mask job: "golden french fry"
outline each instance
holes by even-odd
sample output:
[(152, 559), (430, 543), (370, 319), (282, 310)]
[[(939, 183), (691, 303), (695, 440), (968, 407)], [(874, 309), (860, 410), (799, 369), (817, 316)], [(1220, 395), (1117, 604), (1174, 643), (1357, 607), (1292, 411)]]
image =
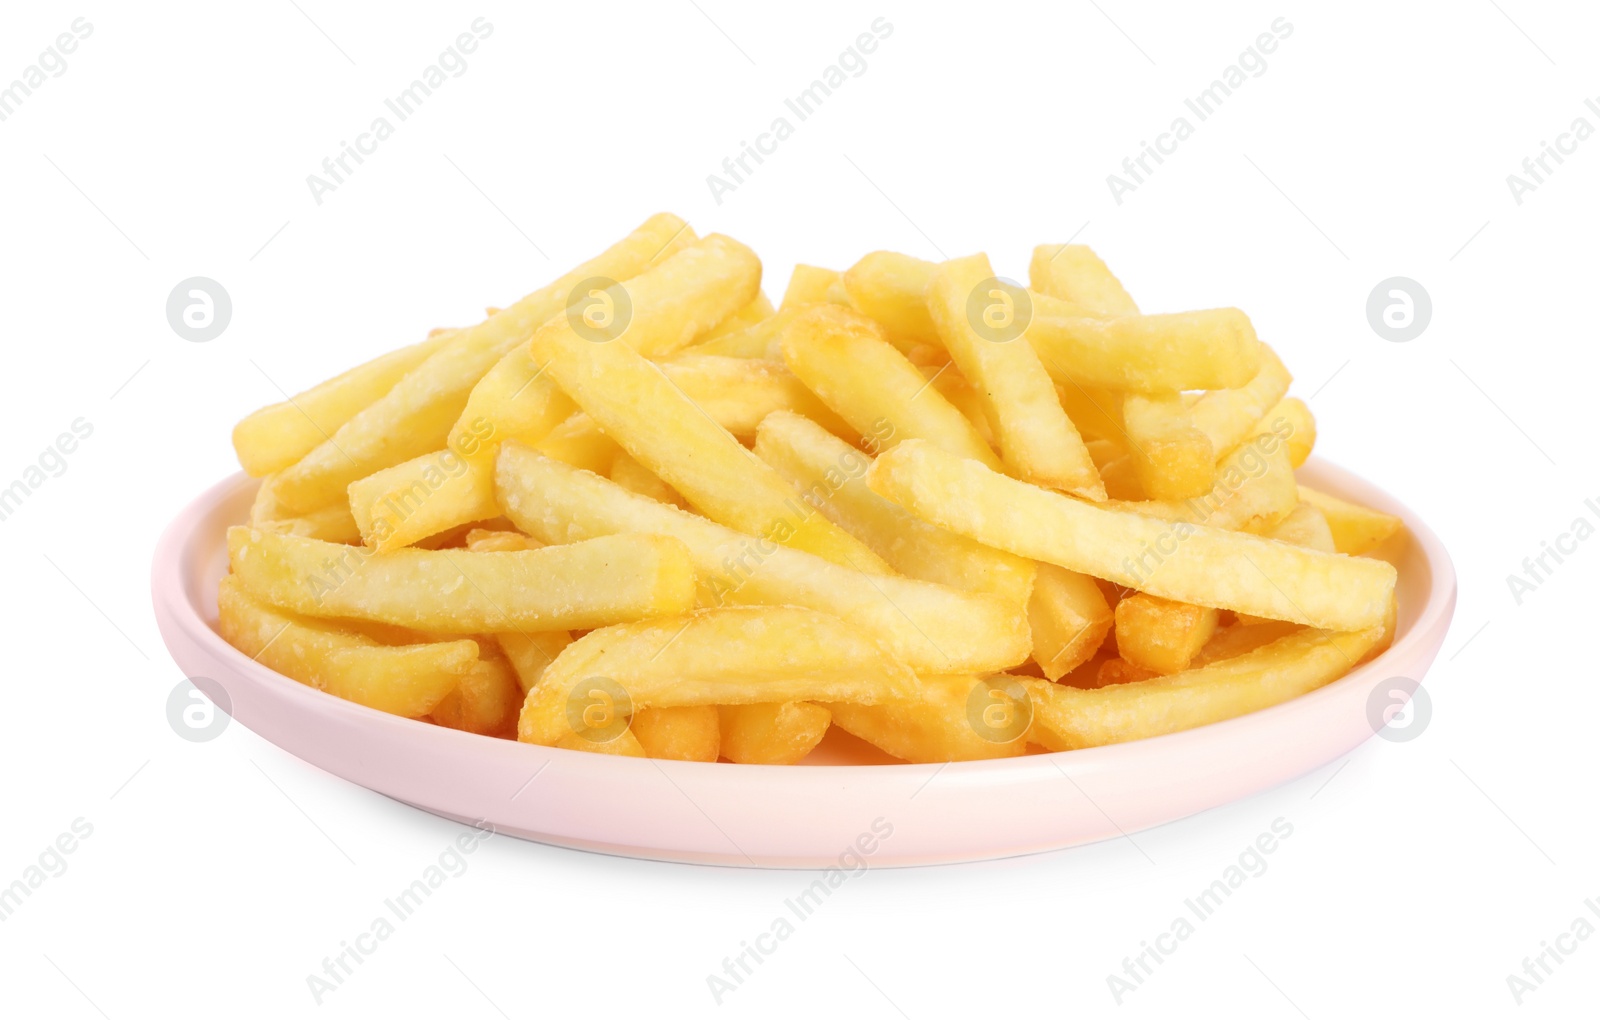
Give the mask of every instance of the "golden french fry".
[(564, 422), (533, 447), (539, 452), (570, 465), (602, 475), (609, 475), (610, 469), (617, 458), (626, 455), (618, 444), (603, 432), (589, 415), (579, 412)]
[(726, 706), (718, 708), (720, 725), (720, 753), (730, 761), (741, 764), (788, 765), (797, 763), (813, 750), (826, 734), (831, 722), (831, 715), (827, 708), (807, 701)]
[(1273, 432), (1261, 432), (1236, 448), (1217, 467), (1215, 480), (1209, 492), (1199, 497), (1178, 501), (1113, 501), (1114, 507), (1170, 521), (1180, 521), (1217, 528), (1265, 533), (1292, 512), (1299, 500), (1289, 450), (1291, 436)]
[(460, 331), (377, 400), (344, 423), (334, 434), (280, 474), (279, 498), (291, 508), (311, 510), (342, 499), (350, 482), (444, 446), (453, 425), (466, 406), (470, 390), (495, 363), (566, 306), (570, 289), (591, 278), (626, 279), (640, 272), (687, 227), (681, 219), (660, 213), (607, 251), (476, 326)]
[(1264, 621), (1246, 622), (1246, 618), (1240, 618), (1237, 622), (1219, 628), (1208, 642), (1195, 656), (1190, 664), (1190, 668), (1197, 668), (1240, 656), (1289, 635), (1304, 630), (1301, 626), (1283, 621)]
[(906, 578), (870, 576), (792, 549), (749, 537), (699, 517), (630, 493), (601, 477), (575, 469), (515, 444), (501, 450), (496, 485), (503, 510), (521, 529), (544, 541), (559, 543), (629, 532), (673, 536), (688, 546), (698, 571), (702, 605), (800, 605), (846, 618), (873, 633), (894, 656), (922, 673), (998, 671), (1025, 660), (1030, 646), (1027, 622), (1020, 609), (998, 597)]
[(857, 434), (847, 423), (823, 404), (781, 361), (708, 355), (695, 350), (658, 362), (664, 374), (719, 424), (740, 439), (753, 439), (761, 420), (775, 411), (791, 411), (812, 419), (832, 433), (846, 439), (853, 439)]
[(1055, 681), (1093, 658), (1112, 628), (1114, 612), (1093, 578), (1050, 564), (1040, 562), (1028, 607), (1028, 615), (1032, 640), (1032, 657), (1046, 677)]
[(1119, 601), (1115, 609), (1115, 631), (1118, 654), (1123, 660), (1159, 675), (1176, 673), (1188, 668), (1194, 657), (1216, 632), (1219, 614), (1215, 609), (1173, 601), (1142, 593), (1135, 593)]
[(1291, 382), (1291, 377), (1281, 360), (1269, 346), (1263, 344), (1260, 349), (1261, 359), (1259, 370), (1249, 382), (1240, 388), (1214, 390), (1204, 394), (1188, 410), (1189, 423), (1208, 438), (1217, 458), (1223, 457), (1257, 430), (1258, 423), (1269, 414), (1284, 397)]
[(937, 264), (897, 253), (880, 251), (868, 254), (843, 274), (843, 285), (854, 308), (880, 324), (888, 341), (903, 351), (910, 351), (914, 346), (937, 343), (934, 320), (930, 315), (926, 295)]
[(1075, 307), (1044, 295), (1031, 293), (1032, 313), (1023, 336), (1032, 344), (1052, 377), (1062, 383), (1147, 393), (1245, 386), (1260, 368), (1260, 344), (1247, 315), (1235, 308), (1102, 319), (1084, 317)]
[(779, 307), (780, 311), (808, 305), (832, 303), (830, 294), (843, 286), (841, 272), (798, 263), (794, 268), (789, 282)]
[(1159, 500), (1180, 500), (1205, 494), (1213, 487), (1217, 456), (1210, 437), (1194, 425), (1189, 410), (1178, 393), (1155, 395), (1129, 393), (1123, 401), (1122, 412), (1127, 444), (1141, 489), (1149, 498)]
[(1159, 675), (1156, 671), (1129, 662), (1119, 657), (1114, 657), (1101, 662), (1092, 682), (1073, 683), (1069, 685), (1085, 689), (1096, 689), (1113, 685), (1139, 682), (1149, 680)]
[(1032, 712), (1031, 697), (1018, 678), (1001, 675), (988, 678), (969, 676), (921, 676), (920, 687), (910, 698), (896, 698), (876, 704), (832, 704), (828, 706), (836, 725), (892, 755), (914, 764), (974, 760), (1016, 756), (1024, 753)]
[(248, 524), (253, 527), (343, 544), (353, 544), (361, 541), (360, 532), (348, 506), (340, 502), (306, 514), (295, 514), (287, 511), (277, 500), (274, 485), (276, 475), (270, 475), (263, 479), (251, 507)]
[[(984, 401), (989, 421), (993, 424), (1005, 467), (1022, 479), (1097, 500), (1105, 499), (1105, 489), (1077, 430), (1061, 407), (1053, 384), (1033, 348), (1019, 339), (1026, 323), (1016, 318), (1015, 309), (999, 301), (1012, 302), (1011, 294), (997, 282), (987, 256), (977, 255), (945, 262), (936, 268), (928, 287), (927, 307), (941, 342), (962, 374), (974, 385)], [(974, 317), (973, 298), (998, 305), (1015, 331), (989, 329), (986, 319), (983, 333)]]
[(1315, 421), (1308, 407), (1298, 398), (1286, 397), (1275, 405), (1257, 426), (1257, 433), (1265, 425), (1278, 432), (1286, 434), (1292, 467), (1298, 468), (1304, 464), (1312, 451), (1316, 437)]
[(769, 298), (763, 293), (758, 292), (755, 298), (742, 308), (725, 318), (715, 326), (704, 331), (691, 341), (692, 346), (742, 331), (772, 317), (776, 311)]
[(338, 697), (385, 712), (415, 718), (428, 715), (479, 662), (479, 648), (472, 639), (393, 645), (272, 607), (250, 595), (236, 577), (227, 576), (218, 588), (219, 633), (234, 648), (285, 676)]
[(1183, 730), (1264, 709), (1322, 686), (1350, 670), (1383, 640), (1382, 626), (1343, 633), (1315, 629), (1297, 632), (1233, 659), (1155, 679), (1113, 685), (1089, 691), (1032, 679), (1023, 681), (1033, 698), (1034, 722), (1033, 738), (1049, 749), (1057, 751), (1129, 741)]
[(984, 444), (992, 448), (996, 445), (996, 432), (981, 394), (949, 362), (947, 353), (941, 349), (939, 353), (946, 353), (946, 360), (937, 364), (918, 364), (919, 369), (932, 386), (971, 423)]
[(864, 545), (803, 504), (795, 490), (772, 469), (743, 446), (655, 366), (625, 344), (589, 342), (569, 330), (540, 330), (531, 341), (534, 355), (550, 376), (609, 436), (709, 518), (753, 536), (817, 554), (832, 561), (872, 573), (890, 574), (890, 568)]
[(1335, 549), (1340, 553), (1356, 555), (1368, 552), (1404, 528), (1402, 521), (1397, 517), (1343, 500), (1308, 486), (1300, 485), (1298, 489), (1299, 498), (1322, 512), (1330, 530)]
[(241, 466), (252, 476), (265, 476), (294, 464), (330, 437), (350, 419), (388, 393), (404, 376), (434, 354), (456, 334), (456, 330), (443, 330), (423, 342), (385, 354), (283, 401), (251, 413), (234, 427), (232, 441)]
[[(564, 630), (530, 632), (508, 631), (492, 635), (512, 668), (519, 689), (524, 694), (536, 685), (544, 670), (571, 641), (570, 635)], [(544, 543), (518, 532), (475, 529), (466, 535), (466, 547), (473, 552), (511, 552), (542, 548)]]
[(1339, 552), (1327, 517), (1317, 506), (1302, 500), (1289, 515), (1265, 533), (1267, 537), (1328, 553)]
[(612, 464), (609, 474), (611, 480), (626, 489), (649, 498), (687, 510), (689, 506), (682, 496), (633, 458), (625, 453), (621, 453)]
[(520, 551), (543, 548), (545, 544), (525, 534), (512, 530), (480, 528), (473, 528), (465, 534), (464, 543), (469, 550), (476, 552), (495, 552)]
[(1119, 509), (1099, 507), (1007, 478), (974, 461), (954, 457), (925, 441), (904, 442), (879, 457), (866, 477), (873, 490), (933, 522), (988, 545), (1168, 598), (1337, 630), (1356, 630), (1382, 622), (1394, 594), (1396, 571), (1386, 562), (1314, 552), (1250, 535), (1180, 522), (1168, 522)]
[[(524, 703), (517, 730), (520, 741), (551, 745), (569, 733), (592, 739), (614, 725), (616, 715), (630, 715), (647, 708), (821, 700), (874, 704), (894, 697), (915, 698), (919, 683), (909, 669), (886, 654), (865, 631), (827, 614), (791, 606), (716, 609), (599, 629), (574, 642), (552, 664)], [(597, 704), (604, 709), (600, 720), (592, 710)]]
[(447, 448), (418, 457), (353, 482), (348, 489), (348, 509), (358, 527), (361, 540), (380, 552), (391, 552), (462, 524), (490, 519), (498, 515), (492, 483), (492, 461), (470, 460)]
[(711, 704), (674, 707), (641, 708), (631, 716), (629, 727), (648, 757), (674, 760), (714, 762), (719, 758), (720, 736), (720, 722), (717, 708)]
[(683, 545), (674, 539), (649, 535), (616, 535), (603, 540), (518, 552), (477, 553), (463, 550), (399, 550), (388, 554), (234, 526), (228, 531), (229, 563), (247, 591), (260, 600), (309, 616), (370, 620), (434, 633), (472, 633), (581, 629), (687, 610), (694, 600), (694, 568)]
[(1086, 388), (1075, 383), (1058, 383), (1056, 390), (1061, 405), (1080, 433), (1090, 443), (1096, 440), (1108, 442), (1122, 449), (1128, 445), (1128, 438), (1122, 419), (1123, 393), (1097, 388)]
[(850, 310), (818, 307), (797, 316), (783, 336), (784, 357), (790, 369), (827, 405), (859, 432), (872, 450), (886, 449), (907, 438), (925, 438), (958, 455), (973, 458), (998, 469), (1000, 461), (969, 420), (940, 394), (923, 373), (883, 338), (882, 330), (874, 322)]
[(782, 362), (782, 352), (780, 340), (782, 332), (808, 305), (799, 305), (780, 310), (768, 318), (739, 330), (698, 343), (685, 350), (684, 355), (710, 355)]
[(783, 475), (810, 503), (885, 559), (894, 569), (907, 576), (960, 589), (995, 594), (1017, 606), (1027, 603), (1036, 567), (1028, 561), (988, 547), (925, 522), (870, 490), (863, 479), (872, 459), (804, 417), (786, 412), (776, 412), (762, 421), (754, 451)]
[(510, 737), (514, 735), (516, 722), (522, 699), (522, 693), (511, 666), (497, 651), (492, 653), (480, 647), (480, 657), (474, 668), (462, 677), (456, 687), (437, 704), (431, 714), (432, 721), (441, 726), (496, 737)]
[(1106, 265), (1089, 246), (1047, 244), (1035, 247), (1030, 264), (1030, 289), (1068, 303), (1081, 309), (1085, 315), (1109, 317), (1140, 315), (1137, 305)]

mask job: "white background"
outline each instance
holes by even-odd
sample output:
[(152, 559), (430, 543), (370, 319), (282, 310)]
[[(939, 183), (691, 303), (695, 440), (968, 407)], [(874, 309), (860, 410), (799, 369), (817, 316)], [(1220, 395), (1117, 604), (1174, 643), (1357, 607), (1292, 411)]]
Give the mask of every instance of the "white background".
[[(1600, 997), (1600, 938), (1591, 939), (1518, 1008), (1505, 981), (1597, 901), (1595, 600), (1600, 541), (1589, 541), (1519, 606), (1505, 580), (1600, 497), (1594, 438), (1597, 137), (1517, 204), (1505, 178), (1572, 122), (1600, 92), (1593, 7), (1547, 2), (1142, 5), (1120, 0), (1043, 5), (793, 4), (436, 5), (267, 0), (250, 5), (9, 4), (0, 27), (0, 84), (18, 74), (80, 15), (94, 34), (0, 126), (0, 312), (5, 330), (0, 485), (9, 484), (78, 416), (95, 432), (0, 530), (7, 577), (0, 886), (10, 883), (80, 816), (94, 827), (67, 864), (0, 926), (0, 1011), (17, 1016), (553, 1015), (958, 1016), (1026, 1002), (1044, 1015), (1571, 1016)], [(156, 534), (184, 502), (234, 469), (227, 433), (245, 411), (540, 285), (662, 208), (755, 246), (776, 299), (795, 261), (841, 267), (880, 247), (933, 259), (986, 249), (1002, 274), (1022, 277), (1031, 245), (1072, 237), (1095, 246), (1149, 311), (1239, 305), (1286, 360), (1321, 427), (1320, 453), (1399, 495), (1443, 536), (1462, 578), (1457, 621), (1427, 682), (1434, 714), (1418, 740), (1377, 741), (1291, 785), (1128, 840), (993, 864), (867, 873), (853, 880), (718, 1008), (705, 983), (810, 880), (806, 875), (632, 862), (495, 838), (320, 1008), (305, 984), (462, 830), (310, 768), (236, 725), (209, 744), (179, 740), (163, 708), (180, 674), (157, 637), (146, 584)], [(1294, 827), (1269, 864), (1119, 1007), (1105, 980), (1280, 816)], [(453, 77), (319, 207), (305, 180), (480, 15), (494, 31)], [(1294, 34), (1147, 182), (1117, 204), (1105, 180), (1280, 16)], [(894, 34), (747, 182), (715, 203), (705, 181), (881, 15)], [(233, 296), (232, 324), (210, 344), (179, 340), (164, 318), (168, 291), (191, 275), (215, 277)], [(1420, 339), (1390, 344), (1369, 329), (1364, 304), (1377, 281), (1399, 274), (1423, 283), (1435, 310)]]

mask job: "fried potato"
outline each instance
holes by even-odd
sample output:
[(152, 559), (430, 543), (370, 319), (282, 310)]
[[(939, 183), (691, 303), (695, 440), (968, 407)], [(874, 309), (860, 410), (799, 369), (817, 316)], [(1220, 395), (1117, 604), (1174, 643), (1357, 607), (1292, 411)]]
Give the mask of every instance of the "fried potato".
[(1131, 393), (1123, 400), (1122, 413), (1127, 443), (1140, 488), (1149, 498), (1159, 500), (1181, 500), (1205, 494), (1213, 487), (1217, 456), (1211, 438), (1193, 423), (1191, 414), (1178, 393), (1155, 395)]
[(479, 645), (467, 639), (390, 646), (361, 634), (272, 607), (249, 594), (235, 576), (223, 578), (218, 595), (219, 633), (230, 645), (269, 668), (302, 683), (369, 708), (412, 718), (427, 716), (479, 662)]
[[(520, 692), (524, 694), (533, 687), (553, 660), (572, 640), (568, 632), (563, 630), (530, 632), (508, 631), (492, 635), (510, 665)], [(471, 552), (511, 552), (542, 548), (544, 543), (518, 532), (474, 530), (467, 535), (466, 546)]]
[(1040, 563), (1028, 607), (1028, 616), (1032, 641), (1032, 658), (1047, 678), (1057, 680), (1094, 657), (1113, 625), (1113, 610), (1093, 578), (1047, 563)]
[(522, 700), (522, 692), (510, 664), (496, 651), (491, 653), (480, 646), (480, 657), (473, 669), (463, 676), (457, 686), (439, 702), (430, 715), (436, 725), (484, 735), (509, 738), (514, 735), (516, 721)]
[(930, 524), (871, 491), (863, 479), (872, 459), (831, 434), (812, 421), (788, 412), (775, 412), (761, 423), (754, 452), (779, 471), (811, 504), (872, 549), (902, 575), (965, 590), (991, 593), (1019, 606), (1027, 603), (1036, 568), (1031, 562), (985, 546)]
[(881, 325), (889, 342), (904, 352), (920, 345), (937, 343), (934, 321), (930, 314), (927, 301), (927, 292), (937, 266), (933, 263), (898, 253), (881, 251), (868, 254), (843, 274), (843, 285), (854, 308)]
[(1259, 537), (1180, 522), (1167, 522), (1123, 510), (1098, 507), (1006, 478), (973, 461), (957, 458), (924, 441), (900, 444), (878, 458), (866, 477), (872, 489), (926, 519), (988, 545), (1168, 598), (1337, 630), (1357, 630), (1380, 623), (1391, 606), (1396, 570), (1386, 562), (1314, 552)]
[(547, 367), (548, 374), (612, 439), (712, 520), (772, 542), (811, 552), (837, 563), (872, 573), (889, 574), (891, 569), (867, 547), (803, 504), (796, 492), (773, 469), (750, 452), (655, 366), (625, 344), (590, 342), (567, 330), (540, 330), (532, 341), (533, 356)]
[(1218, 613), (1215, 609), (1173, 601), (1142, 593), (1135, 593), (1119, 601), (1115, 609), (1115, 632), (1118, 654), (1123, 660), (1159, 675), (1177, 673), (1187, 668), (1195, 656), (1211, 638), (1217, 629)]
[(1322, 511), (1309, 502), (1301, 501), (1289, 515), (1265, 533), (1267, 537), (1328, 553), (1339, 552), (1327, 518)]
[(941, 395), (920, 370), (884, 339), (881, 328), (863, 316), (844, 309), (814, 308), (797, 317), (783, 336), (784, 358), (790, 369), (827, 405), (880, 450), (912, 437), (930, 440), (959, 456), (974, 458), (998, 470), (1001, 462), (967, 418)]
[(630, 715), (646, 708), (746, 704), (817, 700), (873, 704), (896, 697), (915, 698), (919, 683), (909, 669), (886, 654), (867, 632), (827, 614), (796, 607), (754, 607), (703, 610), (681, 617), (670, 617), (597, 629), (569, 646), (548, 670), (524, 703), (517, 730), (520, 741), (550, 745), (569, 734), (584, 736), (594, 726), (574, 704), (585, 697), (584, 685), (607, 689), (616, 711)]
[[(1088, 445), (1097, 440), (1113, 444), (1125, 451), (1129, 441), (1122, 417), (1122, 408), (1125, 397), (1120, 391), (1084, 387), (1070, 381), (1056, 385), (1057, 399)], [(1097, 467), (1104, 466), (1097, 460)]]
[(232, 438), (238, 461), (249, 475), (261, 477), (291, 466), (326, 440), (355, 415), (387, 394), (402, 378), (448, 343), (458, 331), (445, 329), (423, 342), (385, 354), (283, 401), (251, 413), (234, 427)]
[(974, 296), (987, 300), (996, 292), (1010, 302), (1010, 294), (989, 284), (996, 278), (986, 256), (977, 255), (946, 262), (936, 268), (928, 286), (927, 306), (941, 342), (956, 365), (981, 395), (1000, 446), (1002, 460), (1010, 472), (1025, 480), (1097, 500), (1105, 499), (1105, 489), (1077, 430), (1061, 407), (1052, 382), (1031, 345), (1002, 333), (993, 338), (980, 334), (973, 321), (971, 307)]
[(263, 479), (252, 504), (248, 521), (252, 527), (342, 544), (353, 544), (361, 541), (359, 528), (347, 505), (340, 502), (306, 514), (297, 514), (287, 511), (277, 500), (274, 487), (275, 475), (270, 475)]
[(1214, 390), (1203, 395), (1187, 410), (1189, 423), (1208, 438), (1217, 459), (1225, 456), (1257, 430), (1257, 423), (1268, 416), (1287, 393), (1292, 378), (1276, 353), (1264, 343), (1260, 348), (1261, 362), (1255, 377), (1240, 388)]
[(796, 264), (779, 307), (780, 311), (816, 304), (832, 303), (832, 298), (843, 286), (842, 274), (838, 271), (802, 264)]
[(1240, 656), (1200, 668), (1144, 681), (1119, 684), (1088, 691), (1037, 680), (1022, 680), (1033, 699), (1034, 739), (1053, 751), (1105, 745), (1176, 732), (1260, 710), (1312, 691), (1349, 671), (1383, 640), (1382, 626), (1346, 633), (1315, 630), (1300, 631)]
[(626, 454), (616, 442), (606, 435), (589, 415), (579, 412), (564, 422), (533, 447), (541, 453), (573, 466), (607, 476), (617, 458)]
[(827, 706), (836, 725), (893, 756), (912, 763), (931, 763), (1011, 757), (1024, 754), (1032, 711), (1029, 694), (1017, 678), (1001, 675), (990, 678), (970, 676), (927, 676), (920, 678), (920, 689), (910, 698), (898, 698), (873, 705), (833, 704)]
[(779, 360), (723, 357), (690, 351), (659, 362), (663, 373), (720, 425), (740, 439), (753, 439), (760, 423), (767, 415), (779, 411), (790, 411), (812, 419), (835, 435), (852, 441), (859, 434), (829, 409)]
[(1308, 486), (1302, 485), (1298, 487), (1299, 499), (1321, 511), (1328, 525), (1335, 548), (1340, 553), (1356, 555), (1368, 552), (1404, 528), (1400, 518), (1343, 500)]
[(691, 341), (690, 346), (695, 345), (728, 335), (740, 332), (772, 317), (776, 311), (769, 298), (763, 293), (758, 292), (757, 296), (742, 308), (722, 320), (715, 326), (700, 333)]
[(630, 491), (685, 510), (691, 509), (685, 499), (657, 476), (624, 452), (613, 461), (608, 477), (614, 482)]
[(467, 531), (464, 541), (465, 547), (475, 552), (495, 552), (518, 551), (543, 548), (545, 544), (527, 535), (513, 530), (476, 528)]
[(677, 217), (660, 213), (611, 248), (475, 327), (461, 330), (378, 399), (348, 420), (330, 437), (280, 474), (279, 498), (289, 507), (308, 510), (328, 505), (343, 497), (350, 482), (444, 446), (452, 427), (466, 407), (470, 391), (490, 368), (546, 321), (564, 310), (570, 289), (595, 276), (623, 280), (639, 273), (688, 227)]
[(1085, 317), (1073, 306), (1044, 295), (1033, 294), (1031, 319), (1023, 335), (1034, 347), (1047, 370), (1058, 382), (1152, 394), (1190, 390), (1245, 386), (1260, 368), (1260, 344), (1247, 315), (1235, 308), (1102, 319)]
[(1030, 287), (1033, 291), (1061, 300), (1082, 310), (1085, 315), (1108, 317), (1140, 315), (1137, 304), (1090, 246), (1045, 244), (1035, 247), (1030, 263)]
[(1153, 670), (1131, 663), (1121, 657), (1112, 657), (1101, 662), (1092, 682), (1076, 682), (1068, 685), (1085, 689), (1097, 689), (1113, 685), (1140, 682), (1152, 679), (1160, 674)]
[[(1304, 464), (1311, 454), (1316, 438), (1315, 421), (1308, 407), (1298, 398), (1286, 397), (1275, 405), (1261, 421), (1270, 424), (1274, 431), (1286, 433), (1292, 467), (1298, 468)], [(1257, 432), (1262, 427), (1258, 424)]]
[(673, 536), (688, 546), (698, 571), (701, 605), (791, 605), (832, 613), (867, 629), (896, 657), (921, 673), (1001, 671), (1025, 660), (1030, 648), (1027, 621), (1019, 608), (998, 597), (906, 578), (868, 575), (786, 547), (751, 538), (707, 520), (631, 493), (604, 479), (510, 443), (501, 450), (496, 484), (504, 512), (523, 530), (546, 542), (563, 543), (626, 532)]
[(827, 708), (807, 701), (725, 706), (718, 708), (720, 727), (720, 753), (730, 761), (741, 764), (788, 765), (798, 763), (821, 742), (831, 723), (831, 715)]
[(631, 717), (629, 728), (643, 749), (646, 757), (688, 761), (714, 762), (719, 758), (720, 736), (720, 722), (717, 708), (711, 704), (663, 708), (641, 708)]
[(459, 525), (492, 518), (498, 514), (493, 487), (492, 461), (472, 461), (448, 449), (423, 455), (351, 483), (348, 489), (348, 511), (358, 528), (360, 540), (382, 553), (406, 547)]
[(782, 309), (768, 318), (737, 331), (715, 337), (695, 344), (684, 351), (684, 355), (708, 355), (782, 362), (782, 354), (780, 336), (791, 322), (809, 306), (803, 304)]
[(694, 568), (685, 547), (674, 539), (652, 535), (616, 535), (600, 540), (519, 552), (478, 553), (462, 550), (400, 550), (387, 554), (234, 526), (228, 533), (230, 567), (255, 598), (308, 616), (362, 619), (436, 633), (478, 633), (579, 629), (686, 611), (694, 599)]
[(1230, 530), (1246, 530), (1259, 533), (1269, 530), (1290, 514), (1299, 502), (1287, 437), (1267, 432), (1238, 447), (1219, 465), (1210, 491), (1199, 497), (1180, 501), (1113, 501), (1113, 507), (1163, 519)]

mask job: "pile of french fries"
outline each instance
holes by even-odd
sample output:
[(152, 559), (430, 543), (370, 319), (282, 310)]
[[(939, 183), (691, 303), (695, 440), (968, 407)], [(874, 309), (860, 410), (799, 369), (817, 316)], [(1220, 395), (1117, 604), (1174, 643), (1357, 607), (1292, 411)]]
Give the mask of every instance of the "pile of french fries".
[(375, 709), (483, 735), (601, 753), (751, 764), (795, 764), (836, 728), (905, 762), (945, 762), (1087, 747), (1169, 733), (1264, 708), (1324, 685), (1384, 649), (1394, 635), (1396, 569), (1374, 553), (1401, 529), (1398, 519), (1296, 483), (1316, 430), (1283, 365), (1237, 308), (1145, 315), (1089, 247), (1045, 244), (1034, 251), (1027, 288), (998, 278), (983, 254), (936, 263), (878, 251), (843, 272), (798, 266), (776, 311), (761, 291), (761, 263), (747, 247), (662, 213), (587, 263), (469, 328), (443, 330), (243, 419), (232, 436), (242, 466), (262, 481), (247, 524), (228, 532), (230, 571), (219, 587), (219, 631), (235, 648), (290, 678)]

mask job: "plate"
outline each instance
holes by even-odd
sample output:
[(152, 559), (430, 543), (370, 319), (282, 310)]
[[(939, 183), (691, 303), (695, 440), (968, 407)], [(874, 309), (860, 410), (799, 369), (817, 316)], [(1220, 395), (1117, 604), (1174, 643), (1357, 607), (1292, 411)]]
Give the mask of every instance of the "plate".
[(1086, 844), (1164, 824), (1289, 781), (1342, 756), (1375, 734), (1370, 707), (1394, 704), (1419, 682), (1441, 647), (1453, 613), (1457, 587), (1448, 555), (1433, 532), (1396, 500), (1348, 472), (1314, 458), (1298, 473), (1307, 484), (1402, 517), (1410, 533), (1386, 553), (1399, 569), (1399, 619), (1395, 643), (1385, 654), (1317, 691), (1269, 709), (1184, 732), (1099, 748), (945, 765), (875, 764), (892, 760), (837, 730), (800, 766), (761, 766), (638, 759), (563, 750), (477, 736), (383, 713), (335, 698), (276, 673), (232, 648), (215, 632), (217, 583), (226, 570), (225, 528), (245, 520), (258, 481), (238, 474), (203, 493), (172, 521), (156, 548), (152, 582), (154, 608), (164, 642), (187, 677), (208, 677), (225, 691), (231, 717), (281, 748), (339, 777), (441, 816), (548, 844), (656, 860), (757, 867), (905, 866), (1001, 858)]

